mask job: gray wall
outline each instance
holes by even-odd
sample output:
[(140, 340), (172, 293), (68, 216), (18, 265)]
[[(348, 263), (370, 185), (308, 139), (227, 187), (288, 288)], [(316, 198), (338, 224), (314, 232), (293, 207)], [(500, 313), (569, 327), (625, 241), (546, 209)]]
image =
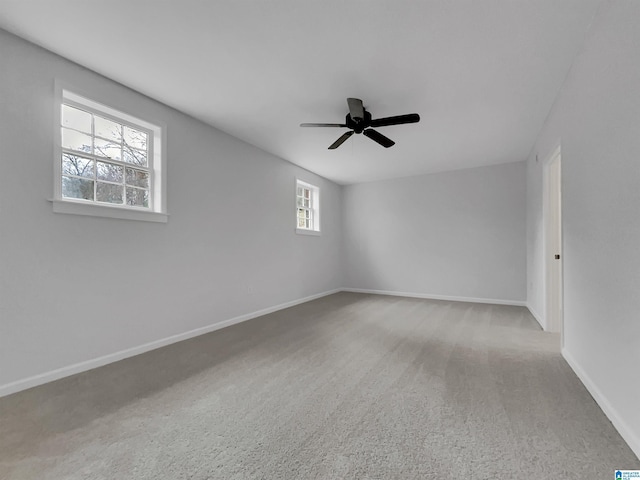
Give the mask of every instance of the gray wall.
[[(341, 187), (249, 145), (0, 30), (0, 245), (0, 386), (263, 309), (341, 287), (343, 282), (341, 255)], [(113, 100), (114, 106), (125, 105), (136, 116), (160, 119), (167, 124), (168, 148), (168, 224), (162, 224), (52, 213), (51, 198), (53, 194), (54, 78)], [(317, 237), (294, 234), (295, 176), (321, 187), (322, 235)]]
[(562, 150), (565, 356), (631, 447), (640, 455), (640, 250), (640, 57), (637, 52), (640, 41), (640, 2), (622, 0), (604, 3), (592, 26), (582, 51), (577, 58), (528, 162), (528, 186), (527, 211), (528, 301), (538, 313), (544, 315), (542, 207), (543, 159), (560, 144)]
[(526, 293), (525, 208), (525, 162), (507, 164), (347, 186), (344, 191), (346, 286), (353, 288), (497, 301), (524, 302)]

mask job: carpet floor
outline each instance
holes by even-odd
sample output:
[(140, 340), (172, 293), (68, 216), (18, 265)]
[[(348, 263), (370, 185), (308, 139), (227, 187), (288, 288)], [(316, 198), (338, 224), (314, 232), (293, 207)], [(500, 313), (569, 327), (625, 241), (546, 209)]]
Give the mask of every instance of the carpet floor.
[(526, 308), (340, 293), (278, 312), (0, 399), (0, 479), (101, 479), (118, 480), (291, 479), (567, 479), (596, 480), (613, 478), (614, 469), (640, 469), (640, 462), (625, 443), (559, 353), (559, 336), (542, 332)]

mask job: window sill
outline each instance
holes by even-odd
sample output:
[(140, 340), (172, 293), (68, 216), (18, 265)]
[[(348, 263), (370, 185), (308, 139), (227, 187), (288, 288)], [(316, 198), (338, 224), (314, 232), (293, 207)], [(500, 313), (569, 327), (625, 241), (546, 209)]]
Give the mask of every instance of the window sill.
[(129, 209), (113, 206), (92, 204), (63, 200), (51, 199), (53, 206), (53, 212), (59, 213), (122, 219), (128, 220), (164, 223), (168, 223), (168, 214), (158, 212)]
[(296, 234), (303, 235), (320, 236), (321, 234), (321, 232), (317, 230), (297, 229), (296, 227)]

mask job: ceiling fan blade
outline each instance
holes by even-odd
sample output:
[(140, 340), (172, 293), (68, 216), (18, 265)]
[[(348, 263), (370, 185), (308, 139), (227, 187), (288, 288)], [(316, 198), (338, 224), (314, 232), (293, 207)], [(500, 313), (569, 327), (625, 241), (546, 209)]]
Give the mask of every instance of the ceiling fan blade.
[(342, 124), (324, 123), (302, 123), (301, 122), (300, 127), (341, 127), (346, 128), (347, 126), (346, 124)]
[(353, 132), (352, 130), (345, 133), (335, 141), (332, 145), (327, 148), (330, 149), (335, 149), (337, 148), (348, 139), (348, 138), (354, 134), (354, 130)]
[(395, 125), (412, 123), (416, 123), (420, 121), (420, 117), (418, 113), (409, 114), (375, 119), (370, 122), (370, 126), (374, 127), (378, 127)]
[(347, 101), (351, 118), (355, 121), (357, 119), (364, 119), (364, 109), (362, 100), (355, 98), (347, 98)]
[(363, 130), (363, 134), (376, 142), (386, 148), (393, 146), (396, 143), (387, 137), (372, 129)]

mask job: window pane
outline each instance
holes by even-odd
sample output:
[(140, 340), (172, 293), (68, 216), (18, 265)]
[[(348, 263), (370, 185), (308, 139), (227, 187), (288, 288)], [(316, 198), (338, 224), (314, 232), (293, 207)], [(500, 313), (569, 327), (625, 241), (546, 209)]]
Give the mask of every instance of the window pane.
[(62, 154), (62, 173), (65, 174), (91, 178), (94, 176), (94, 164), (93, 160), (69, 154)]
[(101, 162), (97, 162), (97, 178), (100, 180), (104, 180), (113, 182), (122, 183), (123, 181), (123, 172), (124, 168), (122, 166)]
[(302, 187), (297, 187), (297, 196), (303, 197), (302, 196), (303, 194), (302, 189), (303, 191)]
[(149, 174), (150, 173), (130, 168), (126, 168), (126, 184), (145, 188), (149, 188)]
[(149, 208), (149, 191), (147, 190), (137, 188), (127, 187), (126, 189), (127, 205), (145, 207)]
[(115, 160), (122, 160), (121, 149), (119, 144), (111, 141), (95, 138), (95, 154), (101, 156), (109, 158)]
[(102, 137), (112, 140), (116, 143), (120, 144), (122, 137), (122, 125), (107, 119), (95, 115), (94, 135)]
[(66, 128), (62, 128), (62, 146), (66, 148), (87, 153), (91, 153), (91, 136), (71, 130)]
[(96, 190), (97, 201), (109, 203), (122, 204), (123, 202), (123, 187), (124, 186), (98, 182)]
[(137, 149), (147, 151), (147, 134), (145, 133), (126, 126), (124, 126), (124, 142), (128, 145)]
[(303, 218), (299, 218), (298, 221), (298, 227), (300, 228), (304, 228), (305, 226), (305, 220)]
[(62, 126), (72, 128), (90, 134), (91, 132), (91, 114), (76, 108), (66, 105), (62, 105)]
[(123, 147), (123, 155), (124, 153), (123, 161), (133, 164), (141, 166), (147, 166), (147, 155), (145, 151), (138, 150), (129, 146), (125, 144)]
[(93, 200), (94, 196), (94, 183), (92, 180), (88, 180), (63, 176), (62, 179), (62, 196), (66, 198), (75, 198), (80, 199)]
[(308, 189), (304, 189), (304, 197), (306, 198), (310, 198), (310, 190)]

